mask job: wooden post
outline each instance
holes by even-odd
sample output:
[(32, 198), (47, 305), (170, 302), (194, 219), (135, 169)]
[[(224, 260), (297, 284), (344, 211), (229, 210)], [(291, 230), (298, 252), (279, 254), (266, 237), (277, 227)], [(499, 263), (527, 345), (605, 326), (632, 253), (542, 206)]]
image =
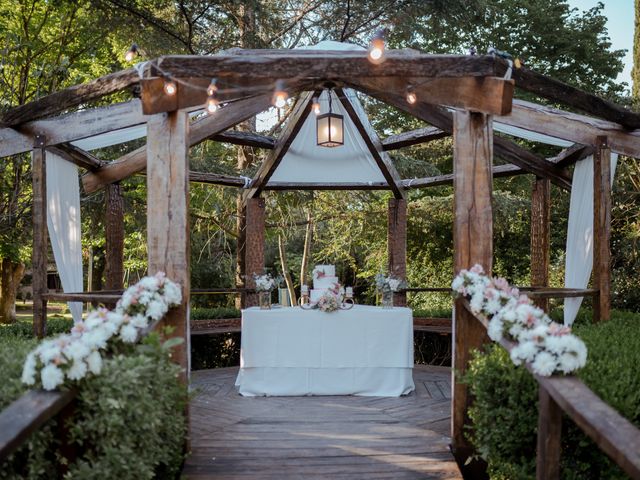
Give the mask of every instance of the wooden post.
[[(255, 283), (253, 279), (253, 274), (262, 274), (264, 270), (265, 219), (265, 202), (263, 198), (247, 198), (245, 206), (245, 216), (246, 220), (245, 235), (245, 283), (246, 287), (251, 289), (255, 288)], [(246, 307), (258, 305), (259, 301), (257, 293), (246, 294)]]
[[(402, 279), (406, 281), (406, 250), (407, 228), (407, 200), (394, 198), (389, 200), (388, 207), (388, 266), (389, 274)], [(402, 292), (394, 294), (394, 304), (400, 306), (406, 306), (407, 302), (406, 297), (406, 292)]]
[[(492, 131), (492, 117), (485, 114), (463, 111), (453, 113), (454, 125), (453, 129), (454, 149), (454, 197), (455, 209), (454, 232), (454, 269), (456, 274), (462, 269), (467, 269), (479, 263), (487, 274), (491, 274), (492, 264), (493, 233), (492, 208), (492, 160), (493, 154)], [(488, 339), (485, 328), (464, 308), (461, 301), (456, 301), (454, 312), (454, 322), (452, 420), (452, 436), (454, 452), (457, 459), (470, 456), (471, 448), (464, 436), (465, 426), (469, 424), (467, 412), (470, 401), (467, 385), (458, 382), (456, 373), (465, 373), (473, 349), (480, 347)]]
[[(531, 277), (531, 286), (549, 287), (550, 244), (550, 192), (551, 184), (550, 180), (536, 177), (533, 185), (531, 199), (531, 257), (530, 261)], [(533, 302), (538, 306), (547, 312), (549, 307), (549, 299), (538, 299)]]
[(184, 338), (184, 343), (173, 350), (173, 359), (184, 369), (181, 379), (186, 382), (189, 374), (189, 317), (188, 310), (190, 291), (190, 246), (188, 222), (188, 144), (189, 116), (184, 110), (151, 116), (148, 123), (147, 140), (147, 202), (148, 270), (151, 276), (161, 271), (166, 273), (167, 277), (181, 286), (182, 292), (182, 303), (167, 314), (158, 327), (170, 326), (174, 329), (171, 335)]
[(34, 140), (34, 148), (32, 152), (33, 215), (33, 236), (32, 269), (33, 309), (33, 334), (39, 338), (43, 338), (46, 333), (47, 301), (43, 299), (43, 294), (47, 293), (47, 259), (48, 245), (47, 241), (46, 182), (46, 155), (45, 151), (46, 141), (45, 136), (37, 135)]
[(611, 188), (610, 151), (607, 141), (607, 137), (599, 136), (596, 142), (596, 149), (594, 153), (594, 216), (593, 239), (594, 244), (593, 265), (593, 288), (598, 289), (598, 294), (594, 296), (593, 315), (593, 322), (609, 320), (611, 304), (611, 263), (610, 240), (611, 210)]
[(558, 405), (541, 384), (539, 386), (539, 413), (537, 439), (536, 474), (536, 480), (558, 480), (560, 476), (561, 434), (562, 418), (562, 411)]
[(105, 284), (107, 290), (118, 290), (123, 288), (123, 284), (124, 270), (123, 266), (124, 248), (124, 204), (121, 186), (119, 182), (108, 184), (105, 188), (105, 251), (106, 263), (105, 276), (106, 280)]

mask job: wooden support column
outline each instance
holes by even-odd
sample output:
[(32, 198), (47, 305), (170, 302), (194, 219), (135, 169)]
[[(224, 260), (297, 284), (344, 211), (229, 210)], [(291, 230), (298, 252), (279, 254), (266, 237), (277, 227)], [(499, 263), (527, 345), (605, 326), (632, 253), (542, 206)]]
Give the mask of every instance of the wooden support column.
[(105, 187), (105, 253), (106, 261), (105, 276), (106, 280), (105, 284), (107, 290), (118, 290), (123, 288), (123, 284), (124, 270), (123, 266), (124, 248), (124, 202), (120, 183), (116, 182)]
[[(549, 287), (550, 243), (550, 192), (551, 184), (549, 179), (545, 179), (537, 176), (532, 187), (531, 204), (531, 286)], [(547, 311), (549, 307), (549, 299), (537, 299), (533, 301), (537, 306)]]
[(177, 111), (168, 113), (157, 114), (149, 118), (147, 134), (147, 201), (148, 271), (151, 276), (161, 271), (166, 273), (167, 277), (181, 286), (182, 294), (182, 303), (167, 314), (158, 327), (170, 326), (174, 329), (171, 335), (185, 339), (184, 343), (174, 348), (172, 357), (183, 369), (181, 379), (186, 383), (189, 372), (189, 314), (188, 310), (190, 291), (190, 238), (188, 224), (188, 146), (189, 117), (185, 111)]
[[(402, 279), (406, 281), (406, 250), (407, 228), (407, 200), (394, 198), (389, 200), (388, 207), (388, 266), (389, 274)], [(406, 296), (406, 292), (402, 292), (394, 294), (394, 304), (400, 306), (406, 306), (407, 302)]]
[[(468, 269), (479, 263), (487, 274), (491, 274), (493, 241), (492, 198), (492, 161), (493, 153), (492, 130), (492, 119), (489, 115), (464, 111), (453, 113), (454, 165), (454, 198), (455, 208), (454, 231), (454, 269), (456, 274), (462, 269)], [(452, 420), (452, 437), (454, 453), (458, 461), (466, 459), (471, 453), (471, 446), (463, 435), (470, 422), (467, 413), (470, 402), (468, 387), (458, 381), (457, 372), (462, 374), (466, 371), (472, 350), (478, 348), (488, 340), (485, 328), (466, 310), (461, 301), (456, 301), (454, 311), (454, 322)]]
[(39, 338), (43, 338), (46, 333), (47, 301), (43, 299), (43, 294), (48, 293), (47, 282), (47, 262), (48, 244), (47, 240), (46, 183), (46, 155), (45, 151), (46, 141), (45, 137), (39, 135), (34, 138), (34, 147), (32, 154), (33, 213), (32, 211), (33, 223), (32, 277), (33, 301), (33, 333)]
[(610, 151), (607, 141), (607, 137), (597, 137), (594, 159), (594, 220), (593, 237), (594, 241), (593, 268), (593, 287), (600, 292), (594, 297), (593, 318), (594, 322), (609, 320), (611, 304), (611, 263), (610, 240), (611, 208), (611, 188)]
[(560, 477), (560, 456), (562, 448), (561, 443), (562, 409), (559, 406), (542, 385), (539, 385), (539, 412), (537, 438), (536, 473), (536, 480), (558, 480)]
[[(255, 283), (253, 278), (253, 274), (260, 274), (264, 273), (265, 220), (265, 202), (263, 198), (247, 198), (245, 206), (245, 243), (244, 247), (245, 261), (245, 287), (251, 289), (255, 288)], [(258, 294), (252, 293), (245, 296), (245, 307), (255, 306), (259, 304)]]

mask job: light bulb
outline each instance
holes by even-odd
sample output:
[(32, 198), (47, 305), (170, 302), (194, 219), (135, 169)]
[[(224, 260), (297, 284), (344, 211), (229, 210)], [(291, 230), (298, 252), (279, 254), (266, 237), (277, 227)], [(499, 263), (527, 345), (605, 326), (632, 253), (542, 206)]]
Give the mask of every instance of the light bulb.
[(130, 49), (126, 52), (125, 57), (125, 61), (130, 62), (137, 56), (138, 52), (138, 48), (136, 44), (135, 43), (131, 45)]
[(174, 95), (177, 91), (177, 87), (176, 83), (172, 80), (166, 79), (164, 83), (164, 92), (168, 95)]
[(211, 81), (210, 85), (207, 88), (207, 95), (211, 97), (212, 96), (218, 91), (218, 86), (217, 88), (216, 82), (217, 82), (215, 78), (214, 77)]
[(312, 111), (317, 115), (321, 114), (320, 113), (320, 106), (319, 102), (318, 97), (313, 97), (312, 104)]
[(285, 85), (282, 80), (278, 80), (275, 85), (275, 90), (272, 99), (272, 103), (275, 107), (279, 108), (283, 108), (286, 104), (286, 100), (288, 99), (288, 94), (285, 89)]
[(219, 102), (215, 97), (211, 96), (207, 99), (206, 107), (207, 113), (211, 114), (218, 110), (219, 106)]
[(380, 63), (384, 61), (384, 56), (385, 46), (384, 35), (383, 31), (378, 31), (374, 36), (370, 42), (368, 55), (369, 59), (372, 63)]
[(406, 102), (412, 105), (416, 103), (417, 101), (417, 96), (415, 92), (411, 89), (408, 89), (406, 95)]

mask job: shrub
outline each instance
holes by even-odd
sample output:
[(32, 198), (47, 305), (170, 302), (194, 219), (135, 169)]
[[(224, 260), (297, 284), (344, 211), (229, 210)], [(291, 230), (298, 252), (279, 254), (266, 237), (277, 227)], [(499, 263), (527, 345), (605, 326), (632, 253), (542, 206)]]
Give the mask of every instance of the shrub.
[[(32, 319), (25, 320), (21, 319), (11, 324), (0, 325), (0, 337), (10, 337), (33, 338), (33, 323)], [(62, 333), (68, 333), (71, 329), (73, 325), (73, 321), (71, 318), (57, 317), (49, 317), (46, 324), (47, 336), (56, 335)]]
[(195, 308), (191, 310), (190, 315), (190, 320), (206, 320), (210, 319), (233, 318), (240, 318), (240, 310), (230, 307), (217, 307), (215, 308)]
[[(468, 435), (480, 455), (488, 462), (489, 473), (492, 479), (524, 479), (535, 478), (535, 463), (537, 420), (537, 383), (525, 368), (513, 365), (506, 351), (497, 344), (488, 345), (484, 353), (476, 353), (464, 380), (468, 384), (475, 399), (469, 413), (474, 428)], [(577, 374), (596, 394), (636, 425), (640, 427), (640, 378), (637, 374), (637, 366), (640, 362), (640, 324), (638, 315), (614, 311), (614, 318), (609, 322), (596, 325), (585, 324), (577, 326), (573, 331), (585, 341), (589, 350), (588, 365)], [(563, 479), (575, 480), (628, 478), (568, 417), (563, 419), (561, 464)]]
[[(72, 442), (77, 449), (78, 459), (69, 466), (68, 476), (72, 478), (117, 478), (121, 479), (176, 478), (184, 457), (183, 446), (187, 424), (183, 414), (187, 397), (185, 389), (176, 379), (180, 368), (169, 360), (170, 341), (162, 345), (157, 334), (152, 334), (142, 344), (126, 348), (105, 361), (101, 374), (83, 380), (78, 386), (79, 391), (75, 413), (68, 421)], [(56, 463), (52, 453), (58, 447), (51, 434), (52, 421), (0, 467), (0, 478), (31, 478), (36, 479), (55, 478)], [(1, 339), (0, 370), (5, 380), (0, 387), (0, 398), (4, 406), (22, 394), (25, 389), (19, 382), (23, 361), (29, 350), (35, 345), (35, 341), (8, 337)]]

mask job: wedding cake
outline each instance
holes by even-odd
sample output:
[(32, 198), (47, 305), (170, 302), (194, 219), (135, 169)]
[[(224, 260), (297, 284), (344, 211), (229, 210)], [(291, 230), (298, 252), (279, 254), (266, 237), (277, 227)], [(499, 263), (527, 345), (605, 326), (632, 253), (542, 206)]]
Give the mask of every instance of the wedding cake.
[(312, 273), (313, 279), (313, 289), (310, 290), (310, 301), (313, 303), (317, 302), (328, 289), (339, 288), (339, 281), (335, 274), (335, 265), (316, 265)]

